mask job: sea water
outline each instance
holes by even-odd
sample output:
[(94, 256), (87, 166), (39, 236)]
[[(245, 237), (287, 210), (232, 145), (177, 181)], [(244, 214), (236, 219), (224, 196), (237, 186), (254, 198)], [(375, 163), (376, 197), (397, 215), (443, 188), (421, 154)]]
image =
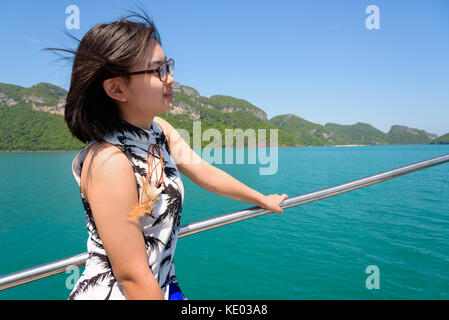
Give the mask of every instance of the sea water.
[[(175, 257), (176, 274), (183, 293), (190, 299), (449, 299), (449, 162), (337, 196), (286, 209), (283, 214), (269, 214), (178, 239)], [(86, 251), (87, 234), (84, 213), (78, 187), (71, 171), (71, 163), (78, 151), (59, 151), (55, 152), (0, 152), (0, 275), (75, 255)], [(413, 145), (407, 146), (312, 147), (286, 147), (278, 149), (278, 169), (274, 175), (260, 175), (261, 164), (218, 164), (214, 165), (248, 186), (264, 194), (286, 194), (290, 197), (328, 187), (449, 153), (449, 145)], [(250, 204), (217, 195), (201, 188), (182, 175), (185, 188), (181, 225), (254, 206)], [(0, 299), (67, 299), (75, 276), (83, 272), (81, 268), (6, 290), (0, 292)]]

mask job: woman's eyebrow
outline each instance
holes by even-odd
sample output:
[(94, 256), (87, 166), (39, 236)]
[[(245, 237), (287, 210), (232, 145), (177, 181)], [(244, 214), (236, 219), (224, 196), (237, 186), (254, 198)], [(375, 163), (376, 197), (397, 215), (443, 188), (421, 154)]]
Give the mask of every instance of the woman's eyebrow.
[(160, 59), (150, 62), (149, 66), (160, 64), (164, 62), (166, 62), (167, 58), (165, 57), (164, 56), (164, 60), (160, 60)]

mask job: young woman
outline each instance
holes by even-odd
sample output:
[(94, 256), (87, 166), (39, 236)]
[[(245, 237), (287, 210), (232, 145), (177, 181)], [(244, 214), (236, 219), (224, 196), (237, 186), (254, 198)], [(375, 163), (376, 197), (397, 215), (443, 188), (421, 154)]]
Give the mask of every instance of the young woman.
[(70, 294), (69, 299), (186, 299), (177, 285), (173, 258), (179, 231), (184, 191), (180, 172), (205, 189), (220, 195), (260, 206), (273, 212), (282, 213), (281, 203), (287, 198), (286, 194), (264, 195), (248, 187), (224, 172), (202, 160), (184, 141), (171, 124), (157, 116), (173, 107), (172, 85), (174, 81), (174, 61), (165, 56), (157, 29), (147, 15), (134, 14), (112, 23), (97, 25), (90, 29), (80, 42), (75, 54), (70, 87), (65, 108), (65, 119), (72, 134), (87, 145), (81, 150), (72, 163), (73, 174), (80, 187), (81, 197), (86, 214), (86, 220), (89, 237), (87, 243), (89, 255), (84, 272)]

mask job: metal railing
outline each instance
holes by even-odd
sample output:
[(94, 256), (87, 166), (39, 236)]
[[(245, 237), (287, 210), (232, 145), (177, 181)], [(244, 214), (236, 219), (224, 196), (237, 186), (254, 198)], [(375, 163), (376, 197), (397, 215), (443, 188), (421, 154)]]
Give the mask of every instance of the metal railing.
[[(449, 162), (449, 154), (409, 165), (345, 183), (292, 197), (287, 199), (281, 203), (280, 208), (285, 209), (330, 197), (364, 187), (390, 179), (447, 162)], [(84, 266), (89, 254), (86, 252), (71, 257), (55, 261), (5, 275), (0, 277), (0, 291), (23, 284), (67, 271), (69, 267), (80, 267)], [(188, 224), (180, 227), (179, 238), (240, 221), (256, 217), (265, 214), (270, 213), (270, 211), (259, 207), (252, 207), (247, 209), (230, 213)]]

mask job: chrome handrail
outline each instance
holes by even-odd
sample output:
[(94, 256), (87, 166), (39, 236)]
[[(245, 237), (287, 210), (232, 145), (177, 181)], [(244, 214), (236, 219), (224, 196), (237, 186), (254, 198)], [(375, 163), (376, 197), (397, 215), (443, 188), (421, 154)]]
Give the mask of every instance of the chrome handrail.
[[(285, 209), (337, 195), (410, 173), (444, 163), (449, 161), (449, 154), (441, 156), (409, 165), (345, 183), (296, 196), (284, 200), (280, 205), (281, 209)], [(84, 266), (89, 254), (86, 252), (71, 257), (62, 259), (5, 275), (0, 277), (0, 291), (23, 284), (70, 270), (74, 268)], [(180, 227), (179, 238), (251, 218), (271, 212), (256, 206), (246, 209), (195, 222)]]

